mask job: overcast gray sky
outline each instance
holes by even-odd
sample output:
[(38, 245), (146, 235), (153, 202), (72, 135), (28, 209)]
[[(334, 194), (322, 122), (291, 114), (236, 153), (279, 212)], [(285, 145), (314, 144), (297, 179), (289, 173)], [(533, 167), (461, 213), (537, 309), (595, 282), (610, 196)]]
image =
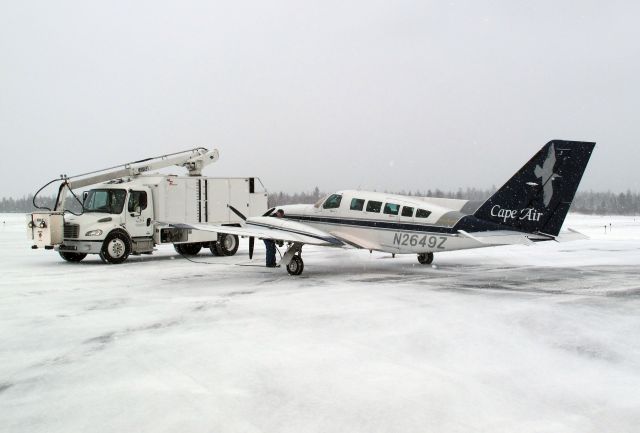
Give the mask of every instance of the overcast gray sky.
[(0, 143), (2, 147), (0, 197), (30, 193), (60, 173), (75, 174), (123, 162), (198, 146), (220, 148), (221, 160), (204, 172), (211, 176), (260, 176), (270, 190), (299, 191), (319, 186), (323, 190), (350, 188), (398, 190), (500, 185), (547, 141), (554, 138), (598, 141), (581, 189), (640, 190), (640, 146), (640, 2), (628, 1), (304, 1), (294, 0), (272, 1), (0, 1)]

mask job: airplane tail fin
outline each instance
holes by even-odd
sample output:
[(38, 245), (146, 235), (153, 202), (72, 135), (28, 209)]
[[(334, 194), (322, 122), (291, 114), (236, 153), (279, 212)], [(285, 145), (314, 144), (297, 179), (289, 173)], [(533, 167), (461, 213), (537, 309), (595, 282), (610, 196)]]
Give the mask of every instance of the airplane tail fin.
[(507, 226), (523, 231), (536, 232), (557, 236), (568, 211), (596, 143), (572, 141), (552, 140), (544, 146), (492, 196), (478, 208), (474, 215), (477, 218)]

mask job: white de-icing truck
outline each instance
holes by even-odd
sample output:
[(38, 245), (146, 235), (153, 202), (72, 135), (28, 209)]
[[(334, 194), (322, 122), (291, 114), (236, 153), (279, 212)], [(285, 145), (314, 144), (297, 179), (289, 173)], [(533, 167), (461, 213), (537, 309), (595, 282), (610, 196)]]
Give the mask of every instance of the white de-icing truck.
[[(168, 223), (195, 223), (231, 225), (240, 225), (241, 220), (228, 206), (241, 209), (243, 214), (249, 216), (262, 215), (267, 209), (267, 193), (259, 178), (219, 178), (202, 176), (202, 168), (218, 160), (218, 150), (209, 151), (203, 147), (151, 158), (71, 177), (63, 176), (48, 183), (34, 196), (34, 206), (39, 192), (52, 183), (61, 182), (54, 208), (27, 215), (28, 236), (33, 242), (32, 248), (56, 249), (63, 259), (70, 262), (79, 262), (89, 254), (98, 254), (104, 263), (123, 263), (129, 255), (150, 254), (158, 244), (174, 244), (176, 251), (186, 255), (195, 255), (204, 247), (209, 247), (213, 255), (234, 255), (238, 247), (238, 236), (170, 227)], [(149, 172), (174, 165), (187, 168), (188, 176), (167, 175)], [(76, 205), (65, 209), (69, 202)]]

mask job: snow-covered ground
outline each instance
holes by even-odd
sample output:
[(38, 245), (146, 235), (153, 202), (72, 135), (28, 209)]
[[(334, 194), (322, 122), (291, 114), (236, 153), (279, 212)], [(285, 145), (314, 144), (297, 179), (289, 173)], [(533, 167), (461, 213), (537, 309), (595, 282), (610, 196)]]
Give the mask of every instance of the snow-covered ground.
[[(30, 249), (23, 215), (0, 215), (0, 432), (405, 432), (638, 432), (640, 419), (640, 218), (569, 215), (566, 225), (592, 236), (589, 241), (480, 249), (436, 255), (434, 266), (420, 266), (414, 257), (356, 251), (304, 247), (305, 274), (291, 278), (285, 270), (235, 266), (248, 261), (245, 243), (235, 257), (217, 258), (202, 253), (195, 259), (208, 264), (188, 262), (164, 246), (152, 257), (134, 257), (122, 265), (103, 265), (95, 255), (78, 264), (65, 263), (55, 252)], [(264, 249), (259, 246), (254, 263), (264, 263)]]

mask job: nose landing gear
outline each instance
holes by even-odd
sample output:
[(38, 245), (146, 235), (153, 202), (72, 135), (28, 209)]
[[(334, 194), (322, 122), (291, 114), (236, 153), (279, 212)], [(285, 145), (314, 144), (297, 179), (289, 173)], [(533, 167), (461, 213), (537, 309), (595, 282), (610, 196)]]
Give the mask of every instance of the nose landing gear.
[(300, 275), (303, 271), (304, 267), (304, 263), (301, 257), (297, 255), (294, 255), (289, 263), (286, 267), (289, 274), (295, 276)]
[(300, 242), (291, 244), (282, 258), (280, 264), (286, 266), (287, 272), (291, 275), (299, 275), (303, 272), (304, 268), (304, 263), (301, 257), (301, 253), (302, 245)]

